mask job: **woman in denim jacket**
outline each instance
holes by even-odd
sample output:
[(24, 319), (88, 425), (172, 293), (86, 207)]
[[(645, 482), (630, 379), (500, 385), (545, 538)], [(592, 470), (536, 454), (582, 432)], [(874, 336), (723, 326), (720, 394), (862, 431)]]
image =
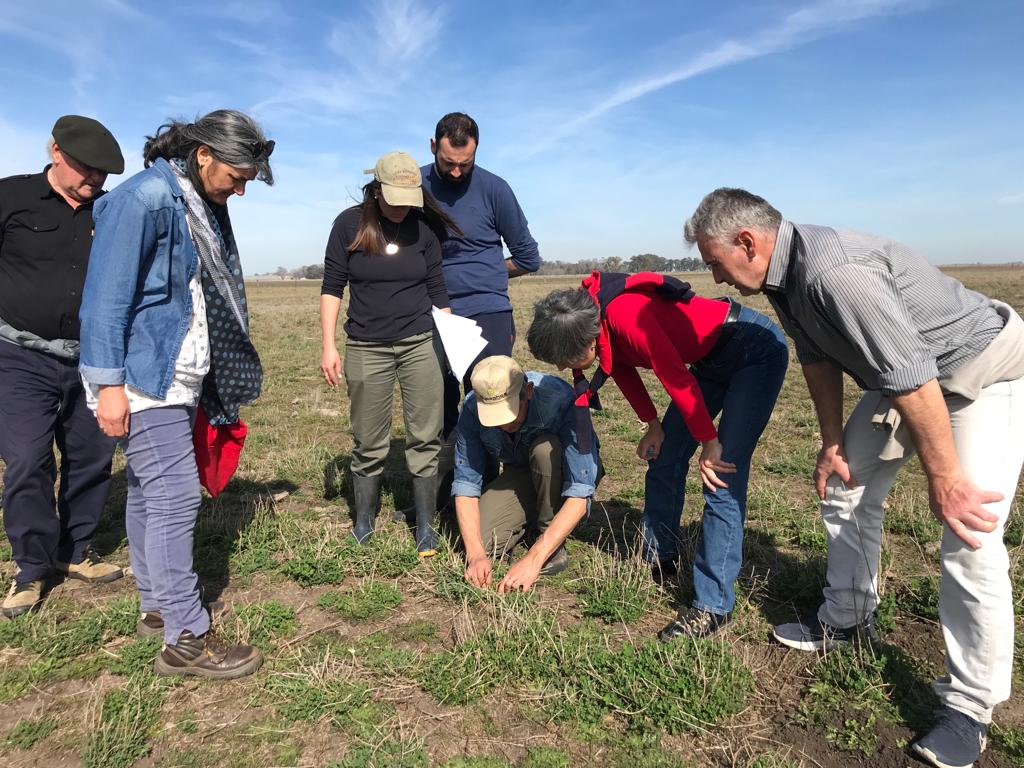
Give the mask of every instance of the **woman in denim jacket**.
[(226, 204), (232, 194), (243, 195), (248, 180), (274, 181), (268, 160), (274, 145), (251, 118), (238, 111), (218, 110), (188, 124), (175, 121), (160, 127), (144, 146), (145, 169), (101, 199), (94, 212), (95, 236), (83, 295), (80, 371), (102, 432), (123, 439), (128, 487), (126, 522), (131, 562), (141, 599), (140, 634), (164, 634), (165, 647), (154, 664), (157, 675), (191, 674), (226, 679), (249, 675), (262, 664), (261, 652), (249, 645), (226, 646), (214, 640), (192, 566), (193, 535), (201, 498), (192, 434), (198, 405), (213, 426), (237, 423), (239, 406), (256, 400), (263, 379), (259, 359), (249, 339), (248, 316), (241, 267)]

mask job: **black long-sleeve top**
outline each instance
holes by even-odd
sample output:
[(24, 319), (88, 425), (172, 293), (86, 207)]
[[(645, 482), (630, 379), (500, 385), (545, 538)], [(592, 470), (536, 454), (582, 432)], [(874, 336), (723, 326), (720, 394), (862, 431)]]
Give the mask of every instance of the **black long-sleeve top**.
[(431, 306), (450, 307), (442, 272), (440, 243), (419, 209), (412, 209), (400, 224), (382, 219), (382, 227), (386, 241), (396, 243), (400, 248), (395, 255), (369, 256), (361, 250), (350, 251), (346, 248), (355, 240), (362, 207), (355, 206), (342, 212), (335, 221), (327, 243), (322, 294), (342, 298), (347, 284), (351, 288), (345, 332), (353, 340), (391, 342), (433, 329)]

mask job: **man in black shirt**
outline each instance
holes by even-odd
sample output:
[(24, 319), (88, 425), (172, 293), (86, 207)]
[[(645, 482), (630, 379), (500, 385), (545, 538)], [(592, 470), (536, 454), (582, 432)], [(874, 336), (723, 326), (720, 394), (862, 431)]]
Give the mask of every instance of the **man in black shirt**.
[[(3, 522), (18, 570), (1, 610), (8, 618), (27, 612), (39, 602), (47, 577), (57, 570), (87, 582), (106, 582), (122, 577), (122, 569), (100, 561), (88, 550), (107, 498), (114, 441), (102, 434), (87, 405), (78, 369), (79, 311), (93, 232), (92, 203), (100, 194), (108, 173), (123, 173), (125, 163), (116, 140), (101, 123), (86, 117), (67, 115), (56, 120), (49, 148), (51, 162), (42, 172), (0, 179), (0, 456), (5, 464), (3, 491)], [(53, 442), (61, 453), (59, 494), (54, 507), (55, 464)]]

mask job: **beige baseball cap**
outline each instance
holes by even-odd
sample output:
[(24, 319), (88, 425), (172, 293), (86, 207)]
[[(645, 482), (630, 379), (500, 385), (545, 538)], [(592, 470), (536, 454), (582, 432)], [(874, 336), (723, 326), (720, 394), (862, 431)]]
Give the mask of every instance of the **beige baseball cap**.
[(387, 153), (380, 158), (373, 169), (366, 169), (364, 173), (373, 175), (380, 184), (385, 201), (391, 206), (406, 206), (423, 207), (423, 199), (420, 170), (415, 160), (407, 153), (396, 151)]
[(475, 366), (471, 376), (471, 382), (477, 401), (478, 417), (481, 425), (487, 427), (503, 426), (514, 421), (519, 414), (520, 396), (524, 384), (525, 376), (523, 370), (510, 356), (490, 356), (482, 360)]

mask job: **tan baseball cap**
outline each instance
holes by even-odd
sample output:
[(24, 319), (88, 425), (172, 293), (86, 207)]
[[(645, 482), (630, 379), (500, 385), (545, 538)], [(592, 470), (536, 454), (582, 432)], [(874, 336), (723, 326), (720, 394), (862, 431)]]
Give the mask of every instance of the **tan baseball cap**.
[(490, 356), (482, 360), (475, 366), (471, 376), (471, 382), (477, 401), (478, 417), (481, 425), (487, 427), (503, 426), (514, 421), (519, 414), (520, 396), (524, 384), (525, 376), (523, 370), (510, 356)]
[(389, 205), (423, 207), (423, 199), (420, 170), (415, 160), (407, 153), (397, 151), (384, 154), (377, 162), (375, 168), (365, 170), (364, 173), (373, 174), (375, 179), (381, 184), (381, 189), (385, 200)]

